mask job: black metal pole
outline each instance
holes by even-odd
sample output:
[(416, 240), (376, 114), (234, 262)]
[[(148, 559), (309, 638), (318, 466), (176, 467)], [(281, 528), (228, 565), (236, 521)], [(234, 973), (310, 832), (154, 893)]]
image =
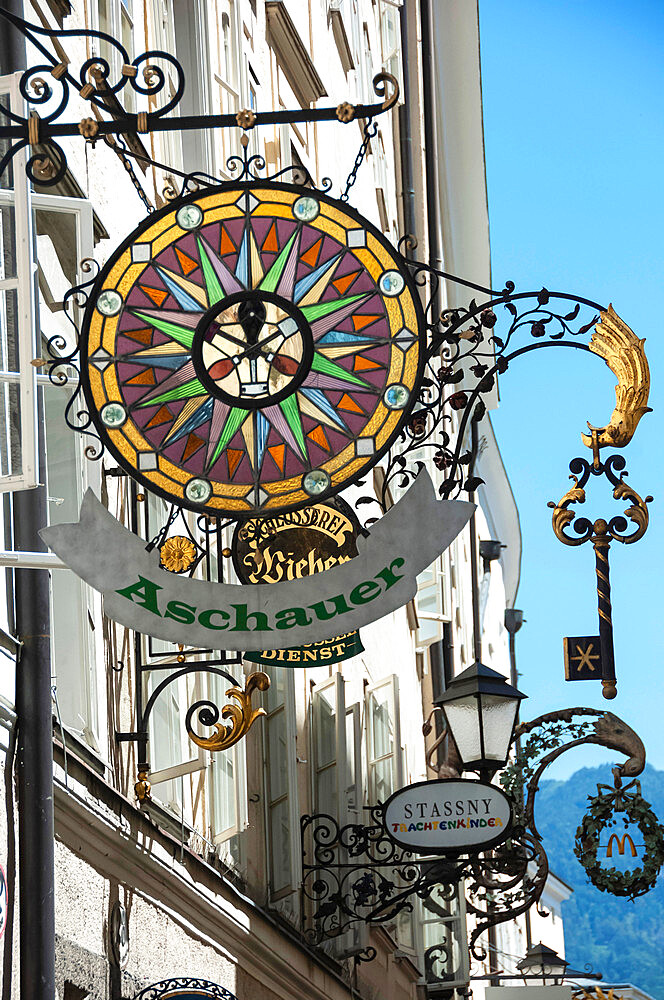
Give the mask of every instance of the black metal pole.
[[(20, 993), (22, 1000), (53, 1000), (55, 993), (54, 832), (49, 574), (47, 570), (17, 569), (15, 575), (16, 630), (22, 645), (16, 680), (16, 705), (18, 721), (17, 764), (18, 792), (20, 915)], [(46, 487), (41, 486), (36, 489), (19, 492), (13, 498), (15, 548), (19, 550), (46, 551), (37, 531), (47, 523)], [(38, 424), (40, 428), (40, 469), (45, 470), (45, 452), (43, 440), (43, 405), (38, 407)]]
[[(47, 570), (17, 569), (14, 574), (15, 628), (22, 645), (16, 676), (17, 746), (16, 768), (18, 791), (20, 914), (20, 995), (23, 1000), (53, 1000), (55, 993), (54, 833), (49, 575)], [(46, 487), (41, 486), (36, 489), (16, 492), (12, 498), (14, 547), (18, 550), (46, 551), (37, 531), (47, 523)], [(24, 69), (27, 64), (24, 37), (10, 24), (5, 24), (0, 34), (0, 68), (4, 74)], [(38, 392), (37, 423), (39, 430), (39, 470), (45, 476), (45, 452), (42, 399)], [(21, 0), (5, 0), (5, 8), (19, 16), (23, 13)]]

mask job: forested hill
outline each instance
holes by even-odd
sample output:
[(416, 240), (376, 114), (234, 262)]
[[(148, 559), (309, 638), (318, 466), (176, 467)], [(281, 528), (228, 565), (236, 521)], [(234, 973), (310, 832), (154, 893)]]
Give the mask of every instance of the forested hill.
[[(583, 868), (573, 853), (574, 835), (586, 809), (588, 794), (595, 794), (597, 783), (613, 784), (610, 766), (582, 769), (565, 781), (544, 781), (536, 800), (536, 819), (549, 859), (551, 869), (574, 889), (574, 894), (563, 906), (566, 957), (573, 968), (582, 969), (588, 962), (608, 980), (633, 983), (658, 1000), (664, 1000), (664, 874), (660, 874), (656, 888), (633, 902), (598, 890), (588, 881)], [(643, 797), (650, 803), (660, 822), (664, 824), (664, 772), (648, 766), (640, 778)]]

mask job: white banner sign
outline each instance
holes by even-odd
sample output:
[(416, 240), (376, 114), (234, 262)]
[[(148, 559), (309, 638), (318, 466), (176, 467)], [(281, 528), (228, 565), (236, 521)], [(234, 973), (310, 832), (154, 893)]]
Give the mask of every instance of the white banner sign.
[(512, 813), (510, 800), (500, 788), (484, 782), (464, 779), (442, 779), (416, 783), (399, 790), (385, 803), (384, 820), (385, 829), (390, 838), (400, 845), (420, 854), (452, 853), (457, 854), (487, 849), (506, 839), (510, 830)]
[(297, 580), (250, 586), (199, 581), (174, 574), (162, 568), (158, 551), (146, 552), (145, 541), (122, 526), (89, 490), (84, 497), (79, 522), (42, 528), (41, 536), (49, 546), (77, 575), (104, 595), (104, 612), (112, 619), (142, 633), (176, 643), (200, 647), (247, 651), (280, 648), (329, 639), (375, 621), (408, 603), (416, 594), (416, 577), (446, 549), (469, 520), (475, 505), (462, 501), (438, 501), (429, 475), (422, 471), (403, 498), (373, 526), (368, 537), (358, 538), (358, 556), (334, 568)]

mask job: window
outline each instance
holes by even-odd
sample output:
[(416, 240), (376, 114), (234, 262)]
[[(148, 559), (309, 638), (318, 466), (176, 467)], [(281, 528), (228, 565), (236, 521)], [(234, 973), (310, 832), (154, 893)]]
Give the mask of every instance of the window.
[(269, 887), (271, 901), (279, 900), (295, 892), (300, 884), (299, 811), (297, 798), (296, 747), (294, 681), (293, 671), (276, 668), (265, 668), (271, 678), (271, 685), (264, 697), (264, 704), (267, 712), (265, 742), (266, 811), (267, 815)]
[[(103, 654), (100, 634), (94, 623), (101, 621), (101, 598), (69, 570), (55, 570), (51, 593), (51, 628), (52, 660), (57, 696), (56, 712), (63, 726), (74, 732), (94, 750), (100, 752), (104, 737), (105, 714), (102, 709), (106, 688), (97, 681)], [(75, 348), (74, 331), (62, 303), (67, 289), (88, 277), (80, 271), (81, 260), (92, 256), (93, 236), (92, 208), (88, 202), (81, 199), (35, 194), (32, 198), (32, 219), (37, 255), (38, 318), (42, 345), (41, 354), (46, 356), (46, 342), (57, 335), (65, 353)], [(70, 383), (60, 386), (53, 385), (45, 375), (37, 377), (42, 393), (45, 426), (46, 480), (49, 524), (76, 522), (85, 489), (89, 486), (99, 492), (100, 464), (85, 461), (83, 455), (86, 439), (66, 425), (65, 412), (75, 390), (76, 381), (71, 371)], [(70, 304), (70, 317), (79, 321), (80, 315), (71, 315), (76, 305)]]
[[(24, 148), (13, 158), (8, 169), (0, 179), (0, 491), (33, 488), (38, 482), (36, 426), (36, 369), (30, 364), (35, 356), (35, 303), (32, 281), (32, 242), (29, 189), (25, 173), (26, 153)], [(23, 114), (25, 109), (18, 87), (21, 73), (0, 78), (0, 97), (16, 114)]]
[(362, 752), (362, 725), (360, 703), (355, 703), (346, 709), (346, 809), (348, 822), (360, 822), (363, 808)]
[(380, 7), (381, 40), (383, 68), (397, 79), (401, 95), (403, 95), (403, 88), (401, 66), (401, 50), (400, 29), (401, 5), (400, 0), (381, 0)]
[[(97, 29), (119, 41), (126, 51), (130, 62), (134, 56), (133, 33), (134, 22), (133, 17), (133, 0), (97, 0)], [(110, 64), (109, 85), (120, 78), (122, 59), (116, 48), (105, 41), (94, 39), (92, 45), (98, 47), (98, 54)], [(123, 108), (130, 113), (136, 112), (136, 92), (128, 81), (116, 96)]]
[(368, 773), (369, 803), (373, 805), (384, 801), (398, 788), (403, 784), (398, 694), (398, 679), (396, 675), (392, 675), (386, 679), (376, 684), (368, 686), (366, 690), (367, 708)]
[(465, 900), (465, 887), (463, 881), (456, 886), (436, 886), (422, 902), (421, 927), (423, 942), (423, 965), (427, 987), (443, 984), (449, 988), (467, 983), (469, 973)]
[[(52, 667), (56, 682), (57, 701), (56, 710), (62, 725), (74, 732), (96, 751), (100, 752), (100, 733), (99, 690), (97, 682), (97, 660), (93, 609), (98, 600), (91, 589), (71, 571), (57, 569), (52, 575), (51, 600), (51, 645)], [(65, 425), (64, 412), (73, 390), (67, 387), (44, 386), (43, 390), (44, 412), (46, 431), (46, 478), (49, 524), (77, 522), (85, 484), (85, 475), (80, 436)]]
[(347, 779), (346, 766), (346, 720), (344, 698), (344, 682), (341, 674), (337, 673), (330, 679), (313, 688), (312, 703), (314, 773), (314, 799), (315, 811), (329, 814), (338, 819), (341, 825), (345, 823)]
[[(224, 844), (247, 827), (246, 740), (244, 739), (234, 746), (224, 751), (211, 753), (210, 778), (210, 828), (212, 844)], [(225, 694), (230, 684), (218, 675), (209, 674), (209, 688), (211, 701), (220, 707), (228, 701)], [(236, 856), (239, 852), (235, 850), (231, 855)]]
[(450, 556), (449, 550), (442, 553), (428, 569), (417, 577), (418, 588), (416, 601), (419, 626), (417, 632), (417, 646), (427, 646), (442, 639), (444, 621), (449, 621), (451, 616), (450, 570)]
[[(208, 0), (209, 17), (214, 28), (214, 35), (210, 36), (209, 53), (211, 64), (212, 91), (211, 98), (213, 114), (237, 114), (241, 107), (240, 94), (240, 42), (236, 6), (233, 0)], [(215, 132), (214, 151), (215, 161), (214, 168), (216, 173), (226, 177), (226, 162), (229, 157), (239, 153), (239, 129), (220, 129)]]

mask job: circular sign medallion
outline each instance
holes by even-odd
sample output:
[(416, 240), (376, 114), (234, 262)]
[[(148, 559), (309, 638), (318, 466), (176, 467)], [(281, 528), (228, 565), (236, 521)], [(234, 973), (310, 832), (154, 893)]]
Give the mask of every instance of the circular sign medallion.
[(329, 501), (310, 505), (306, 509), (289, 512), (273, 517), (254, 518), (244, 521), (236, 527), (232, 543), (233, 563), (239, 579), (246, 584), (273, 583), (296, 579), (326, 570), (357, 556), (356, 538), (362, 529), (351, 507), (338, 497)]
[(417, 291), (399, 255), (378, 230), (347, 206), (317, 191), (257, 181), (243, 186), (225, 185), (192, 195), (150, 216), (113, 255), (99, 275), (90, 295), (81, 338), (82, 382), (89, 411), (106, 447), (129, 473), (151, 491), (185, 507), (218, 515), (243, 516), (295, 509), (337, 493), (368, 470), (390, 446), (402, 428), (416, 398), (424, 362), (425, 327)]
[(512, 824), (512, 805), (506, 794), (495, 785), (469, 779), (438, 779), (411, 784), (395, 792), (384, 805), (384, 825), (387, 836), (401, 846), (420, 854), (452, 854), (479, 853), (504, 841), (509, 835)]

